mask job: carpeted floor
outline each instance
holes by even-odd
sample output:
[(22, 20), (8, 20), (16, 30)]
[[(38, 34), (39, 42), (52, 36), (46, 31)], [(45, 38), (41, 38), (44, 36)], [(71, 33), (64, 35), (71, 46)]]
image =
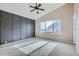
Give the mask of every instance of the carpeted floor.
[(75, 45), (71, 44), (63, 43), (49, 40), (42, 39), (36, 38), (30, 38), (28, 39), (22, 40), (15, 42), (7, 44), (1, 45), (0, 48), (0, 56), (78, 56), (78, 54), (76, 50), (75, 49)]

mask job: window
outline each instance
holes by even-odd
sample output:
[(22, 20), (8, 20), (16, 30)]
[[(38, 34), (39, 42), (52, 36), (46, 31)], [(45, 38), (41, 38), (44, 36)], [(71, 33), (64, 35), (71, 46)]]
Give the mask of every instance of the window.
[(46, 32), (53, 32), (54, 31), (53, 28), (53, 21), (46, 21)]
[(61, 32), (61, 20), (50, 20), (48, 21), (41, 21), (41, 32), (52, 32), (56, 33)]
[(45, 32), (45, 21), (42, 21), (41, 24), (41, 32)]
[(54, 20), (54, 32), (61, 32), (61, 21), (59, 20)]

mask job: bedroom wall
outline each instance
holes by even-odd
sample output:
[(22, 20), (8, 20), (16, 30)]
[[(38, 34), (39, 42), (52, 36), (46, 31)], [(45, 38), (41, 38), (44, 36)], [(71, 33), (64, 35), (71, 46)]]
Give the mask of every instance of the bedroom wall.
[(75, 3), (77, 4), (74, 4), (74, 13), (73, 26), (73, 37), (74, 39), (73, 38), (75, 45), (76, 43), (76, 48), (79, 54), (79, 4)]
[[(36, 20), (35, 25), (36, 23), (35, 28), (35, 33), (36, 37), (49, 39), (63, 42), (73, 42), (73, 4), (67, 4), (63, 6), (58, 9), (51, 12), (44, 16), (37, 19)], [(56, 19), (59, 18), (61, 21), (61, 33), (56, 34), (58, 33), (42, 33), (40, 30), (40, 21), (43, 20), (47, 20), (52, 19), (50, 20)]]

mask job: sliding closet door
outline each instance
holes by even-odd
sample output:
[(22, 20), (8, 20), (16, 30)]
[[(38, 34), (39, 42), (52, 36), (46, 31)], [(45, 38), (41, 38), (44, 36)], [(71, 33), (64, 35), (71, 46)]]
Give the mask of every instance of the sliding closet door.
[(27, 19), (27, 38), (31, 37), (31, 31), (32, 29), (31, 24), (31, 20)]
[(13, 16), (13, 41), (21, 40), (20, 39), (20, 16), (14, 15)]
[(35, 35), (35, 21), (33, 20), (31, 20), (32, 28), (31, 32), (32, 32), (31, 36), (34, 37)]
[(1, 44), (1, 9), (0, 11), (0, 46)]
[(27, 34), (26, 36), (26, 29), (27, 31), (26, 26), (26, 18), (22, 17), (21, 18), (21, 39), (26, 39)]
[(12, 14), (2, 11), (1, 12), (1, 44), (12, 42)]

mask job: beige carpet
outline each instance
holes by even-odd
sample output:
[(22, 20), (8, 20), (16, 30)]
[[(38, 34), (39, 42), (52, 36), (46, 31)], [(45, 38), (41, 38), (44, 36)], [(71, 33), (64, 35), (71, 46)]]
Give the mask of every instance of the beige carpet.
[(78, 56), (78, 54), (76, 50), (74, 45), (72, 44), (63, 43), (49, 40), (42, 39), (36, 38), (31, 38), (23, 40), (22, 40), (15, 42), (7, 44), (1, 45), (0, 48), (0, 56)]

